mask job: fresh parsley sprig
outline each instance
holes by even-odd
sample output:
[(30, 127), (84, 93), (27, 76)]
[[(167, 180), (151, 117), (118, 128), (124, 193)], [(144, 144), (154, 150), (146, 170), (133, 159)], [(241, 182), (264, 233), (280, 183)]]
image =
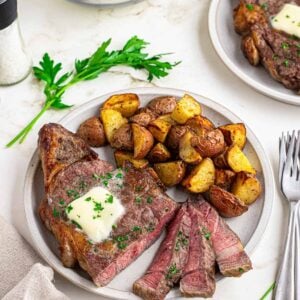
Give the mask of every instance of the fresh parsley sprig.
[(111, 39), (104, 42), (99, 47), (90, 57), (81, 60), (75, 59), (74, 70), (60, 75), (62, 68), (62, 64), (53, 62), (48, 53), (44, 54), (39, 66), (33, 67), (33, 73), (36, 78), (45, 83), (44, 92), (46, 99), (41, 111), (32, 119), (30, 123), (13, 138), (5, 147), (10, 147), (17, 142), (22, 143), (25, 139), (33, 127), (43, 114), (50, 108), (60, 110), (69, 108), (73, 105), (68, 105), (62, 102), (62, 98), (66, 90), (72, 86), (82, 81), (95, 79), (102, 73), (106, 72), (112, 67), (120, 65), (125, 65), (137, 69), (145, 69), (148, 73), (148, 80), (151, 81), (155, 78), (159, 78), (167, 76), (169, 71), (180, 62), (171, 63), (166, 61), (161, 60), (163, 56), (169, 53), (151, 56), (143, 51), (148, 43), (134, 35), (131, 39), (130, 38), (121, 50), (109, 51), (107, 49), (111, 43)]

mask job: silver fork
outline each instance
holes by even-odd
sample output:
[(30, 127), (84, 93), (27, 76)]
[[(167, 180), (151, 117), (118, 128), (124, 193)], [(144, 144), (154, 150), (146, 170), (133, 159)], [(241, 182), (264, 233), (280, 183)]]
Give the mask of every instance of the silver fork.
[(294, 130), (292, 136), (288, 133), (285, 137), (283, 133), (280, 142), (280, 153), (279, 176), (279, 180), (282, 193), (289, 202), (290, 213), (289, 218), (289, 222), (285, 248), (283, 258), (277, 277), (275, 290), (273, 299), (278, 300), (300, 300), (300, 217), (300, 166), (300, 131), (297, 132), (297, 138)]

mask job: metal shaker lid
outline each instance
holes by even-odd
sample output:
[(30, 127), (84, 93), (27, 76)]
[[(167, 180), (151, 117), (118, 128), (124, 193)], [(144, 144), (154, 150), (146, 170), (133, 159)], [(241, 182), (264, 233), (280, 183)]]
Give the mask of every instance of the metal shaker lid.
[(0, 30), (5, 28), (9, 26), (17, 17), (17, 0), (0, 0)]

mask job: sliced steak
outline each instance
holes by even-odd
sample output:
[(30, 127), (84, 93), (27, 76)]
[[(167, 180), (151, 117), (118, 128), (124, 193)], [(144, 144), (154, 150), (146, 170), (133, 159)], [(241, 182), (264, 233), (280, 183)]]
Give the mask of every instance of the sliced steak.
[(253, 268), (251, 262), (248, 256), (245, 252), (242, 244), (238, 236), (233, 232), (222, 218), (218, 214), (214, 208), (199, 195), (197, 198), (189, 201), (189, 210), (198, 215), (200, 223), (202, 227), (201, 231), (211, 242), (216, 256), (216, 260), (221, 273), (225, 276), (233, 276), (238, 277)]
[(203, 231), (199, 214), (189, 207), (188, 211), (190, 216), (192, 225), (190, 234), (189, 251), (187, 263), (184, 269), (180, 283), (180, 290), (184, 297), (201, 297), (205, 298), (210, 297), (214, 294), (215, 288), (215, 255), (209, 237), (205, 231)]
[(187, 261), (189, 243), (189, 239), (191, 224), (191, 220), (188, 214), (186, 205), (183, 205), (173, 220), (168, 227), (167, 234), (158, 251), (151, 265), (144, 276), (136, 281), (133, 285), (133, 292), (144, 299), (155, 300), (164, 299), (167, 294), (173, 286), (180, 279), (184, 267)]

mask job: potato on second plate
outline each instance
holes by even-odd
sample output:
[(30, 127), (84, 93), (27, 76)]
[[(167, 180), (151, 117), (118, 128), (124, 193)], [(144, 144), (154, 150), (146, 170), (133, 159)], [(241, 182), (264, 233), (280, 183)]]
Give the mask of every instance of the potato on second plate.
[(143, 127), (137, 124), (134, 123), (130, 126), (132, 126), (133, 137), (134, 151), (134, 158), (137, 159), (141, 159), (145, 157), (149, 152), (151, 149), (153, 145), (154, 141), (153, 137), (150, 131)]
[(261, 185), (259, 181), (254, 175), (243, 172), (241, 172), (236, 175), (236, 178), (232, 186), (232, 193), (241, 200), (247, 205), (249, 205), (256, 201), (257, 199), (260, 195), (262, 190)]
[(185, 174), (185, 164), (181, 161), (172, 161), (174, 162), (170, 162), (160, 163), (154, 164), (154, 169), (162, 182), (167, 186), (173, 186), (181, 182)]
[(177, 103), (177, 104), (171, 115), (171, 116), (177, 123), (182, 124), (186, 124), (187, 120), (197, 115), (201, 115), (201, 107), (199, 103), (191, 96), (187, 94), (185, 94)]
[(125, 94), (119, 94), (111, 96), (110, 98), (105, 101), (103, 105), (103, 109), (113, 109), (120, 112), (124, 117), (129, 117), (133, 115), (138, 109), (140, 103), (139, 99), (137, 95), (132, 93), (127, 93)]
[(171, 96), (163, 96), (155, 98), (148, 103), (147, 107), (152, 110), (152, 111), (158, 115), (170, 114), (174, 109), (176, 106), (177, 102), (175, 97)]
[(151, 150), (148, 155), (148, 157), (149, 161), (155, 163), (168, 161), (166, 160), (170, 159), (171, 155), (169, 151), (164, 144), (160, 143), (157, 143)]
[(216, 169), (215, 174), (215, 185), (216, 185), (226, 190), (230, 190), (233, 183), (236, 175), (233, 171), (225, 169)]
[(126, 150), (131, 151), (133, 150), (133, 138), (132, 129), (130, 124), (126, 123), (127, 124), (124, 124), (119, 128), (115, 131), (113, 135), (110, 143), (111, 147), (118, 149)]
[(172, 126), (172, 125), (169, 121), (165, 119), (166, 118), (162, 116), (160, 117), (150, 123), (148, 127), (149, 130), (152, 134), (154, 138), (158, 141), (162, 143), (164, 143), (170, 130)]
[(241, 123), (236, 123), (238, 124), (229, 124), (222, 126), (219, 127), (223, 134), (226, 142), (228, 146), (233, 145), (231, 144), (236, 144), (242, 149), (243, 149), (246, 143), (246, 129), (245, 125)]
[(215, 127), (213, 123), (207, 118), (203, 116), (199, 115), (196, 116), (191, 118), (186, 122), (186, 126), (188, 126), (191, 130), (197, 134), (202, 134), (203, 130), (213, 130)]
[(123, 167), (124, 163), (127, 161), (131, 162), (135, 168), (143, 168), (147, 166), (148, 164), (148, 160), (144, 159), (134, 159), (133, 154), (129, 152), (127, 152), (120, 150), (116, 150), (114, 153), (114, 155), (117, 167)]
[(200, 164), (196, 166), (188, 176), (182, 181), (182, 185), (186, 188), (191, 192), (196, 193), (202, 193), (208, 191), (210, 187), (214, 184), (215, 176), (215, 168), (213, 162), (210, 158), (205, 158)]
[(102, 109), (100, 112), (100, 116), (102, 120), (106, 137), (109, 142), (111, 142), (113, 136), (116, 130), (128, 122), (127, 119), (122, 116), (120, 112), (112, 109)]
[(193, 134), (189, 131), (187, 131), (180, 140), (179, 143), (179, 157), (185, 162), (189, 164), (197, 164), (201, 162), (202, 158), (202, 157), (198, 151), (197, 152), (193, 146), (192, 148), (191, 141), (192, 137), (193, 139)]

